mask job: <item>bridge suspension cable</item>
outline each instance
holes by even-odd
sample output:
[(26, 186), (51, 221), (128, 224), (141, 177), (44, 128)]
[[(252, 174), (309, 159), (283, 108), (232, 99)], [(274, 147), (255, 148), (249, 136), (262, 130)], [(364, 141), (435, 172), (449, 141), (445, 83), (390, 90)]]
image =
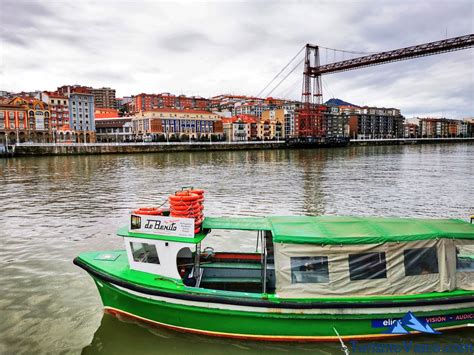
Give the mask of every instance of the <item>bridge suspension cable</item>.
[(269, 91), (267, 95), (264, 96), (268, 96), (267, 97), (271, 95), (288, 77), (303, 63), (304, 59), (303, 57), (287, 74), (286, 74), (270, 92)]
[(256, 97), (260, 97), (261, 94), (279, 77), (290, 65), (301, 53), (305, 48), (305, 46), (304, 45), (292, 59), (275, 75), (271, 80), (256, 96)]

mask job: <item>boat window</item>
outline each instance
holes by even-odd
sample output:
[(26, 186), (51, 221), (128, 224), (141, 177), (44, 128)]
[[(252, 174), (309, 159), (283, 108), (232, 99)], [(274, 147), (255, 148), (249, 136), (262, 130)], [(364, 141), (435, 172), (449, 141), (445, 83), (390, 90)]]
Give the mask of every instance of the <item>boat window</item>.
[(430, 247), (428, 248), (424, 248), (408, 249), (404, 250), (404, 256), (405, 276), (411, 276), (438, 273), (438, 264), (437, 251), (436, 247)]
[(373, 253), (349, 254), (349, 263), (350, 279), (351, 281), (373, 279), (380, 279), (387, 278), (386, 269), (386, 261), (385, 252), (375, 252)]
[(133, 258), (135, 262), (141, 262), (145, 263), (160, 264), (160, 263), (155, 245), (146, 243), (130, 242), (131, 250), (132, 250)]
[(461, 249), (462, 248), (457, 247), (456, 250), (456, 271), (461, 272), (474, 272), (474, 254), (469, 252), (469, 251)]
[(326, 256), (314, 256), (310, 257), (290, 257), (291, 267), (291, 283), (325, 283), (329, 282), (328, 259)]

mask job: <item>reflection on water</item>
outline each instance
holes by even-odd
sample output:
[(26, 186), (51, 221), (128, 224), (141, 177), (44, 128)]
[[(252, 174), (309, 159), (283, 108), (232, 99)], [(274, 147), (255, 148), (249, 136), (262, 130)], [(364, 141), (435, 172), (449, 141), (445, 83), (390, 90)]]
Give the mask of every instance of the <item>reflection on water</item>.
[[(208, 337), (186, 333), (179, 333), (159, 327), (144, 326), (142, 323), (138, 323), (125, 319), (120, 320), (108, 314), (104, 314), (99, 327), (95, 333), (91, 344), (85, 347), (82, 352), (84, 355), (101, 353), (106, 354), (128, 354), (132, 351), (130, 347), (133, 343), (133, 353), (142, 354), (176, 354), (205, 353), (209, 355), (218, 354), (229, 354), (227, 355), (246, 353), (271, 354), (276, 352), (307, 353), (313, 353), (323, 348), (323, 353), (329, 354), (339, 352), (340, 344), (323, 344), (299, 343), (295, 344), (272, 342), (263, 342), (245, 341), (212, 337)], [(118, 338), (117, 334), (122, 334)]]
[[(474, 144), (395, 147), (363, 147), (322, 150), (283, 150), (228, 152), (172, 153), (62, 157), (40, 157), (0, 160), (0, 287), (2, 294), (0, 301), (0, 353), (75, 352), (106, 353), (154, 352), (158, 349), (184, 353), (195, 352), (294, 352), (297, 348), (287, 344), (266, 344), (231, 341), (145, 328), (102, 315), (101, 303), (94, 285), (86, 273), (72, 264), (72, 258), (84, 251), (122, 248), (122, 240), (115, 235), (116, 228), (126, 223), (128, 211), (137, 206), (161, 204), (169, 193), (183, 186), (193, 185), (207, 190), (205, 214), (216, 216), (257, 216), (270, 214), (424, 216), (466, 218), (469, 212), (474, 213)], [(335, 345), (301, 345), (297, 349), (332, 353), (340, 348)], [(254, 248), (255, 239), (239, 239), (239, 247)], [(441, 336), (446, 341), (460, 339), (457, 334)], [(235, 247), (230, 237), (223, 246)], [(465, 331), (465, 335), (472, 341), (474, 333)]]

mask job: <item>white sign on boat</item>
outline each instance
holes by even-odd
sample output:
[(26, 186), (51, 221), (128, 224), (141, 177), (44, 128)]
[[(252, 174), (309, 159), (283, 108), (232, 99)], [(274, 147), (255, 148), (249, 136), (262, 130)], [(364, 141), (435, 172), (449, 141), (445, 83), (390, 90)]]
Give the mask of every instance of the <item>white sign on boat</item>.
[(171, 217), (156, 215), (144, 215), (132, 213), (130, 220), (129, 231), (133, 233), (139, 233), (159, 235), (194, 238), (194, 218), (183, 218)]

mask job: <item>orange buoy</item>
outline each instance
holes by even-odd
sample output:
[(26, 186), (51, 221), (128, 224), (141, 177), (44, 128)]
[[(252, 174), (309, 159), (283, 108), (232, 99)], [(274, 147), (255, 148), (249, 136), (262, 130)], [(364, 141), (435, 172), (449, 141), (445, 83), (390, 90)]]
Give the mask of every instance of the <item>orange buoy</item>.
[(189, 218), (193, 218), (195, 222), (194, 221), (195, 230), (194, 230), (196, 234), (200, 232), (202, 223), (204, 219), (203, 209), (204, 209), (203, 203), (204, 201), (204, 190), (200, 189), (191, 189), (174, 192), (176, 193), (169, 196), (170, 216), (174, 217)]
[(199, 196), (195, 194), (190, 194), (186, 195), (170, 195), (169, 197), (170, 201), (177, 202), (193, 202), (198, 200), (199, 198)]
[(133, 211), (134, 214), (147, 215), (162, 215), (163, 213), (163, 209), (155, 207), (142, 207)]

